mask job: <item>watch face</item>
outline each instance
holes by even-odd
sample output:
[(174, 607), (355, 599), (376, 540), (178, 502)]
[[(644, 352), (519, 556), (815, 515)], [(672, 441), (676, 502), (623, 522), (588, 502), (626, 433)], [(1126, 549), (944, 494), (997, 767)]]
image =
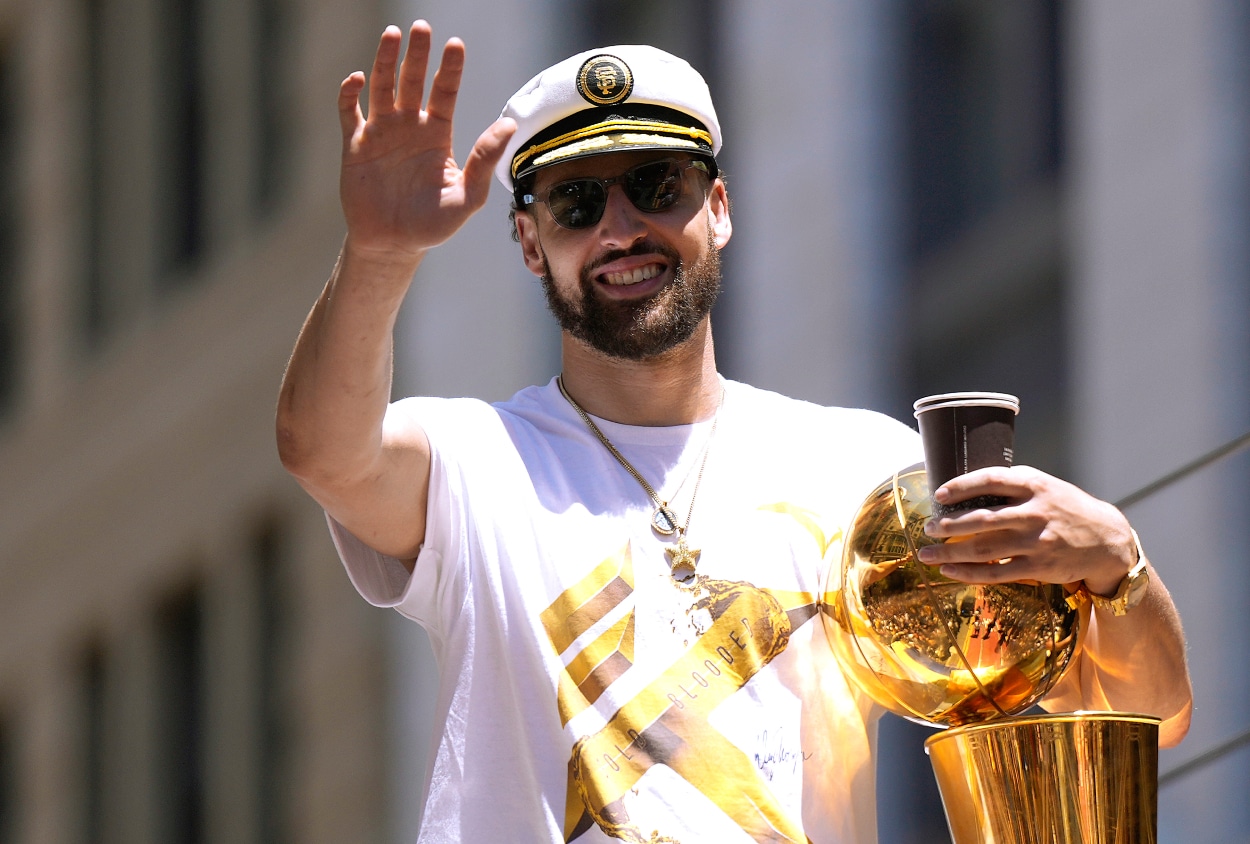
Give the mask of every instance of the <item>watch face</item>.
[(1140, 571), (1135, 574), (1131, 574), (1128, 584), (1128, 588), (1124, 596), (1124, 601), (1126, 609), (1130, 609), (1138, 604), (1144, 596), (1149, 586), (1149, 576), (1144, 566)]

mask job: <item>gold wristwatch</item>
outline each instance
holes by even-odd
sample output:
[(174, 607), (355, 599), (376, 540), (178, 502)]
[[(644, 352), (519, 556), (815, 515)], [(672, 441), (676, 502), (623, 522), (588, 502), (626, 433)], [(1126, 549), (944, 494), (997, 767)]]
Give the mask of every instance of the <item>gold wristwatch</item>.
[(1130, 529), (1135, 543), (1137, 561), (1121, 582), (1115, 594), (1110, 597), (1093, 594), (1083, 583), (1080, 589), (1095, 607), (1110, 611), (1116, 616), (1123, 616), (1140, 603), (1146, 592), (1149, 584), (1149, 577), (1146, 558), (1142, 549), (1140, 540), (1135, 530)]

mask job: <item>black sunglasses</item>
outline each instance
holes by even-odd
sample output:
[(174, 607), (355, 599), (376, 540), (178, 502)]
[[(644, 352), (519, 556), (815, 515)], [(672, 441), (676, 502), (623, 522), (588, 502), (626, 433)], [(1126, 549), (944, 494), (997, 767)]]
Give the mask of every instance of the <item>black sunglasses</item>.
[(705, 161), (664, 159), (646, 162), (630, 168), (620, 175), (609, 179), (586, 177), (563, 181), (550, 186), (542, 198), (525, 192), (520, 198), (523, 208), (538, 203), (546, 204), (555, 222), (564, 229), (582, 229), (597, 224), (601, 219), (607, 204), (609, 188), (619, 183), (632, 204), (642, 212), (655, 213), (672, 208), (681, 199), (684, 172), (692, 167), (710, 176), (708, 165)]

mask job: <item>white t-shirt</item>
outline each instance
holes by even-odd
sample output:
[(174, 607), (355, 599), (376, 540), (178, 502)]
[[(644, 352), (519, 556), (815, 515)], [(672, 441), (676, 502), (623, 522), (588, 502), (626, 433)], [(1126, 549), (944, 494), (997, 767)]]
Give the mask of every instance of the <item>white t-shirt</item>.
[(892, 472), (922, 459), (917, 435), (902, 424), (869, 411), (819, 407), (730, 381), (700, 482), (698, 473), (711, 422), (656, 429), (595, 422), (684, 523), (698, 482), (687, 541), (701, 552), (695, 581), (680, 585), (669, 571), (666, 540), (651, 529), (652, 501), (563, 399), (554, 381), (495, 406), (469, 399), (406, 399), (394, 409), (426, 431), (433, 451), (426, 538), (411, 578), (401, 562), (373, 552), (331, 520), (335, 542), (356, 588), (371, 604), (393, 607), (428, 630), (440, 668), (439, 713), (444, 718), (429, 779), (421, 842), (794, 841), (861, 843), (876, 841), (873, 753), (878, 707), (848, 686), (826, 642), (815, 601), (840, 552), (842, 531), (866, 495)]

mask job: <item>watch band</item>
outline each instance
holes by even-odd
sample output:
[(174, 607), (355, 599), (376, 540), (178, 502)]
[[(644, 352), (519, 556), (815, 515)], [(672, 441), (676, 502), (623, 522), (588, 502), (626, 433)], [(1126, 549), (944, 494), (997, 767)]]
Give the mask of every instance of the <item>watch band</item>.
[(1069, 604), (1075, 608), (1082, 600), (1087, 600), (1099, 609), (1109, 611), (1116, 616), (1123, 616), (1140, 603), (1146, 592), (1149, 584), (1149, 577), (1147, 561), (1138, 535), (1134, 529), (1130, 528), (1135, 545), (1136, 561), (1119, 585), (1115, 594), (1110, 597), (1099, 595), (1091, 592), (1083, 581), (1069, 599)]

